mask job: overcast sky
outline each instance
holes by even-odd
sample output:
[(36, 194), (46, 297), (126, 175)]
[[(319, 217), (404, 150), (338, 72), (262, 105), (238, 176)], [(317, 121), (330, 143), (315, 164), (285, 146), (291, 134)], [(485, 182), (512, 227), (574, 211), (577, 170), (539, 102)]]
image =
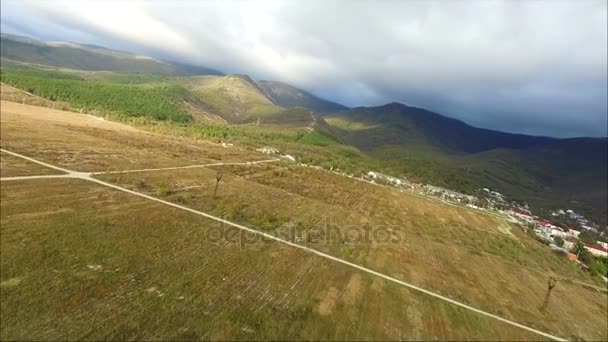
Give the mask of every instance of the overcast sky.
[(476, 1), (361, 1), (191, 1), (179, 0), (130, 2), (73, 0), (69, 1), (1, 0), (1, 32), (23, 34), (47, 40), (63, 40), (88, 43), (212, 67), (227, 73), (246, 73), (257, 79), (276, 80), (287, 82), (348, 106), (377, 105), (395, 101), (432, 110), (477, 126), (513, 132), (566, 137), (608, 135), (607, 108), (607, 2), (579, 0), (511, 1), (486, 0)]

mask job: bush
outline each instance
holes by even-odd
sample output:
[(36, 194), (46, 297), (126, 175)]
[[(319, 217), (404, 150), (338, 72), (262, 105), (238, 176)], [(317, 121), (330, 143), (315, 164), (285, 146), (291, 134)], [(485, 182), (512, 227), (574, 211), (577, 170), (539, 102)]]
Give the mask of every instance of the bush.
[(172, 192), (172, 190), (170, 188), (169, 184), (168, 184), (164, 182), (160, 181), (156, 183), (155, 184), (156, 194), (159, 196), (167, 196), (171, 194)]

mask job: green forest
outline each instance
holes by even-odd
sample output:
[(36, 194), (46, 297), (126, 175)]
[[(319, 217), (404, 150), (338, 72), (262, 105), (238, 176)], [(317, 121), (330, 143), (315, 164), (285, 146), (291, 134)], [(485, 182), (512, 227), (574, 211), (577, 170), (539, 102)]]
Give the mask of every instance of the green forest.
[(47, 75), (37, 72), (31, 72), (27, 70), (3, 70), (1, 74), (2, 82), (53, 101), (64, 101), (88, 110), (93, 109), (104, 112), (109, 112), (133, 117), (140, 116), (160, 120), (167, 120), (177, 122), (191, 122), (191, 116), (184, 108), (183, 104), (188, 98), (188, 91), (178, 85), (160, 85), (148, 86), (86, 81), (67, 76), (59, 78), (57, 74)]

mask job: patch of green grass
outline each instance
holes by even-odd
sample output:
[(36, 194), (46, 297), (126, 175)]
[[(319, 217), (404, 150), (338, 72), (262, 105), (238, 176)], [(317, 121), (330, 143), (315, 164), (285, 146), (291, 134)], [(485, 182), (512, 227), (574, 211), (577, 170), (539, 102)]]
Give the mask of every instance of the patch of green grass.
[(166, 182), (162, 181), (159, 181), (154, 184), (156, 194), (162, 197), (167, 196), (173, 193), (173, 192), (170, 185)]
[(342, 247), (340, 248), (340, 252), (342, 256), (342, 257), (347, 258), (351, 256), (352, 256), (352, 252), (350, 248), (346, 247)]
[(259, 211), (252, 217), (252, 221), (254, 225), (263, 231), (272, 231), (277, 229), (283, 224), (284, 220), (273, 214), (265, 211)]
[(301, 137), (298, 141), (300, 143), (313, 145), (320, 146), (328, 146), (338, 144), (340, 143), (333, 138), (323, 132), (313, 131)]

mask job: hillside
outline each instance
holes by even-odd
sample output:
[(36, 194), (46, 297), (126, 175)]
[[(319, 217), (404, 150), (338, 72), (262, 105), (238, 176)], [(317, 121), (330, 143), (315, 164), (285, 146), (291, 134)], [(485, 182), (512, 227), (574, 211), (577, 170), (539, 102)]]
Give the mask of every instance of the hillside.
[(599, 222), (605, 224), (607, 201), (607, 170), (608, 140), (591, 138), (559, 139), (513, 134), (473, 127), (463, 122), (421, 109), (395, 103), (377, 107), (363, 107), (325, 116), (326, 120), (339, 131), (340, 138), (379, 159), (391, 163), (395, 172), (401, 172), (439, 184), (470, 192), (479, 187), (493, 188), (514, 198), (527, 201), (537, 209), (561, 207), (581, 210)]
[[(468, 340), (539, 340), (539, 336), (497, 320), (496, 316), (571, 340), (606, 340), (606, 293), (601, 280), (584, 271), (574, 262), (557, 254), (503, 217), (339, 175), (283, 159), (273, 159), (237, 142), (232, 147), (182, 131), (196, 125), (165, 125), (157, 121), (128, 125), (74, 112), (3, 101), (0, 112), (2, 190), (0, 194), (1, 243), (0, 274), (2, 286), (0, 332), (1, 340), (133, 339), (358, 340)], [(549, 276), (559, 279), (547, 310), (539, 310)], [(320, 147), (324, 143), (319, 135), (302, 136), (310, 146)], [(289, 115), (304, 118), (307, 110), (299, 109)], [(218, 174), (223, 175), (217, 193), (213, 190)], [(30, 310), (41, 302), (40, 310)]]
[(227, 75), (225, 76), (204, 76), (184, 77), (179, 79), (177, 82), (196, 95), (209, 106), (210, 111), (222, 117), (229, 122), (234, 123), (240, 123), (257, 119), (257, 117), (264, 116), (268, 114), (278, 113), (282, 108), (272, 103), (263, 93), (254, 81), (249, 77), (245, 75)]
[[(91, 73), (74, 70), (64, 70), (29, 68), (7, 68), (3, 66), (0, 70), (0, 80), (7, 85), (23, 90), (32, 95), (49, 100), (59, 106), (76, 110), (92, 111), (96, 114), (126, 117), (142, 117), (150, 119), (177, 122), (222, 122), (223, 120), (212, 113), (206, 111), (206, 104), (184, 88), (171, 82), (165, 82), (153, 76), (145, 77), (137, 75), (113, 73)], [(14, 96), (6, 92), (4, 86), (2, 98), (21, 101), (24, 94)]]
[(208, 68), (175, 63), (169, 63), (145, 56), (141, 56), (125, 52), (113, 50), (97, 46), (64, 42), (46, 42), (35, 40), (31, 38), (12, 35), (3, 34), (0, 38), (0, 55), (3, 64), (7, 63), (22, 63), (42, 65), (83, 70), (101, 70), (172, 75), (205, 74), (222, 74), (218, 71)]
[(258, 84), (261, 89), (270, 100), (277, 105), (288, 108), (295, 107), (304, 107), (318, 113), (326, 113), (339, 111), (347, 109), (347, 107), (337, 103), (320, 98), (310, 93), (282, 82), (268, 81), (259, 81)]
[[(599, 223), (607, 222), (606, 167), (607, 139), (558, 139), (512, 134), (479, 128), (426, 110), (393, 103), (377, 107), (349, 108), (322, 99), (285, 83), (265, 81), (256, 82), (246, 75), (177, 75), (204, 72), (194, 67), (167, 63), (97, 46), (59, 42), (41, 42), (30, 38), (2, 35), (2, 76), (4, 82), (51, 100), (69, 103), (72, 109), (85, 109), (100, 113), (109, 113), (186, 123), (237, 124), (256, 127), (263, 126), (266, 132), (254, 135), (257, 143), (276, 132), (282, 141), (296, 144), (285, 146), (293, 154), (308, 158), (329, 167), (338, 167), (354, 173), (375, 169), (466, 192), (472, 192), (481, 187), (488, 187), (503, 192), (513, 198), (528, 201), (535, 209), (568, 208), (583, 212)], [(329, 146), (334, 149), (330, 152), (322, 151)]]

